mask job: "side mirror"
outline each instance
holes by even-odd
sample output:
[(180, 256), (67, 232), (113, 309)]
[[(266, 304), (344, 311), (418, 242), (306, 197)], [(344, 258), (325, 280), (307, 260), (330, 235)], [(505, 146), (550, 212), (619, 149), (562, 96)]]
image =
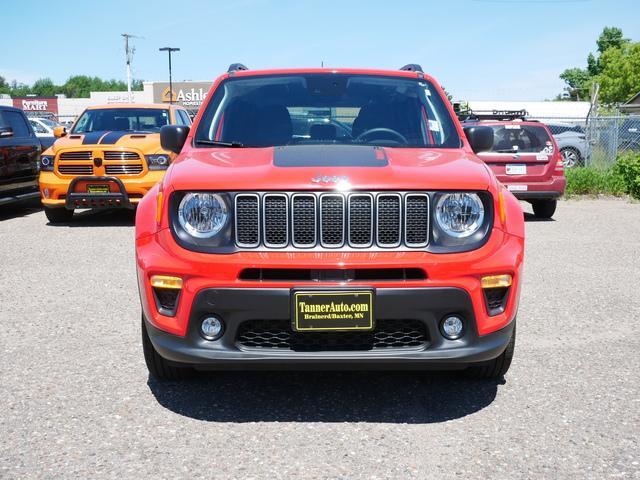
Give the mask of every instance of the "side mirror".
[(179, 154), (183, 147), (190, 130), (189, 126), (177, 125), (164, 125), (160, 131), (160, 141), (163, 149)]
[(59, 138), (63, 137), (67, 135), (66, 127), (62, 126), (58, 126), (53, 129), (53, 133), (54, 137)]
[(0, 127), (0, 138), (4, 138), (13, 136), (14, 134), (13, 129), (10, 127)]
[(477, 153), (490, 150), (493, 146), (494, 135), (492, 127), (480, 126), (471, 126), (467, 127), (464, 127), (465, 134), (474, 152)]

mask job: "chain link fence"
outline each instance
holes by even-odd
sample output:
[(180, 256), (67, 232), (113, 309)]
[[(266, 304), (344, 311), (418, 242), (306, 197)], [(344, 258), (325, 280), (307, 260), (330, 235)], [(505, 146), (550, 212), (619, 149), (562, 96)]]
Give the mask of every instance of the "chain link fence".
[(640, 152), (640, 115), (613, 115), (607, 116), (576, 117), (572, 118), (562, 117), (526, 117), (530, 120), (536, 120), (546, 124), (552, 133), (564, 158), (566, 167), (581, 166), (596, 166), (607, 167), (614, 164), (619, 155), (628, 151)]

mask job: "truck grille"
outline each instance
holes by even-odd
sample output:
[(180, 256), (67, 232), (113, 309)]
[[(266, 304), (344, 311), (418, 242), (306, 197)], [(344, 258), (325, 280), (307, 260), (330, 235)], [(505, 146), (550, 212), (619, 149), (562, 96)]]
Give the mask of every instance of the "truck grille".
[(139, 156), (136, 152), (122, 151), (104, 151), (104, 160), (139, 160)]
[(235, 225), (236, 245), (240, 248), (284, 248), (288, 247), (333, 249), (340, 248), (398, 248), (402, 246), (413, 248), (426, 247), (429, 242), (429, 225), (430, 207), (428, 194), (424, 192), (397, 193), (389, 192), (318, 193), (314, 192), (301, 193), (238, 193), (235, 197)]
[(426, 347), (429, 337), (425, 326), (422, 322), (415, 320), (378, 320), (373, 331), (369, 332), (294, 332), (291, 328), (290, 320), (251, 320), (240, 323), (235, 342), (241, 347), (247, 348), (276, 349), (306, 352), (321, 351), (353, 351)]
[(58, 170), (61, 174), (70, 175), (93, 175), (93, 165), (62, 165), (58, 164)]
[(118, 165), (105, 165), (105, 173), (108, 175), (123, 175), (140, 174), (143, 170), (142, 164), (122, 164)]
[(71, 151), (69, 152), (65, 152), (61, 153), (59, 157), (61, 161), (88, 160), (92, 159), (92, 151)]
[[(104, 165), (104, 173), (107, 175), (137, 175), (142, 173), (144, 169), (139, 153), (131, 151), (107, 151), (98, 150), (94, 151), (69, 151), (60, 153), (57, 170), (62, 174), (67, 175), (94, 175), (94, 157), (100, 158), (101, 156), (105, 161), (114, 162), (124, 162), (122, 163), (113, 163)], [(82, 164), (65, 164), (65, 162), (87, 162)]]

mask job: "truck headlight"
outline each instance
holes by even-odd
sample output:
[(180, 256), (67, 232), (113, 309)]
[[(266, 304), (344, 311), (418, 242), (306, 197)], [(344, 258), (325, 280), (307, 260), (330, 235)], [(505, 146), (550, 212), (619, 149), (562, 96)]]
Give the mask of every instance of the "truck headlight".
[(40, 160), (40, 170), (43, 171), (53, 171), (54, 169), (54, 156), (52, 155), (41, 155)]
[(229, 214), (227, 205), (222, 197), (215, 193), (203, 193), (187, 193), (180, 202), (178, 209), (178, 219), (181, 226), (189, 235), (198, 238), (211, 238), (220, 232), (225, 226), (229, 219)]
[(170, 163), (170, 159), (169, 155), (165, 154), (157, 154), (155, 155), (146, 155), (145, 157), (149, 170), (166, 170)]
[(477, 194), (460, 192), (443, 194), (437, 201), (435, 217), (439, 227), (445, 234), (455, 238), (465, 238), (470, 236), (477, 232), (483, 224), (485, 215), (483, 203)]

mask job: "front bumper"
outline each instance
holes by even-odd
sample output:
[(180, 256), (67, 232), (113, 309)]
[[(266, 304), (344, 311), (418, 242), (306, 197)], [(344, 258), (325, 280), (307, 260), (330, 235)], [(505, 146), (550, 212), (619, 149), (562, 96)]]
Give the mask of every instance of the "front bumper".
[[(288, 320), (291, 316), (291, 290), (287, 288), (209, 288), (200, 291), (195, 297), (189, 317), (189, 325), (185, 336), (178, 336), (162, 331), (145, 319), (147, 331), (154, 347), (161, 356), (173, 363), (191, 365), (199, 369), (316, 368), (342, 369), (363, 368), (441, 369), (464, 368), (470, 364), (491, 360), (502, 353), (510, 340), (514, 326), (513, 317), (503, 328), (488, 335), (478, 336), (473, 304), (468, 293), (460, 288), (377, 288), (375, 298), (375, 317), (377, 322), (398, 319), (418, 320), (425, 328), (426, 340), (421, 346), (350, 351), (300, 351), (284, 348), (247, 347), (238, 341), (238, 331), (243, 322), (252, 321)], [(445, 339), (439, 332), (440, 320), (450, 314), (457, 314), (465, 320), (465, 333), (462, 338), (453, 341)], [(224, 319), (225, 329), (221, 339), (207, 342), (199, 333), (200, 320), (212, 313)]]
[[(71, 208), (67, 203), (68, 195), (73, 192), (72, 185), (74, 181), (77, 181), (78, 177), (60, 176), (53, 172), (40, 172), (39, 182), (40, 194), (43, 205), (50, 207), (64, 207)], [(109, 177), (91, 176), (95, 179), (105, 178), (116, 179), (122, 184), (121, 192), (125, 192), (130, 205), (136, 205), (149, 190), (164, 177), (165, 171), (161, 171), (149, 171), (145, 174), (141, 176), (131, 176), (134, 178), (130, 178), (123, 176), (107, 176)], [(97, 200), (107, 199), (102, 195), (95, 195)], [(73, 208), (89, 208), (87, 207), (74, 207)]]

